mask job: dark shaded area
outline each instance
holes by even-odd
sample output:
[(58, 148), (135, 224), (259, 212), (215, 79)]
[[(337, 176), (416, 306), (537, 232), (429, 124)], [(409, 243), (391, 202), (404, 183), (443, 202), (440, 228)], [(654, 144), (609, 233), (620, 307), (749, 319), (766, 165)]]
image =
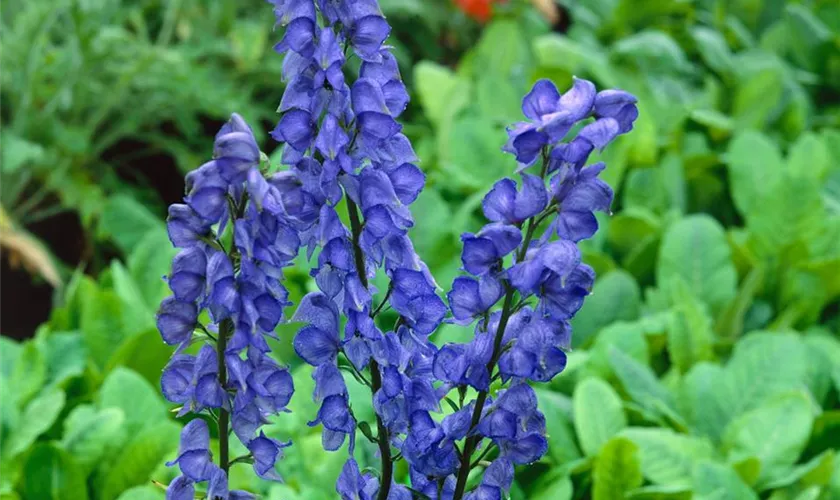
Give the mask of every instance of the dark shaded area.
[[(52, 306), (53, 288), (41, 279), (33, 276), (25, 269), (21, 267), (13, 269), (10, 264), (8, 256), (4, 255), (0, 262), (0, 274), (2, 281), (0, 288), (0, 331), (3, 335), (18, 339), (25, 339), (33, 336), (37, 327), (48, 319)], [(55, 256), (68, 266), (75, 267), (90, 251), (88, 242), (77, 215), (72, 212), (65, 212), (30, 225), (27, 229), (52, 251)]]

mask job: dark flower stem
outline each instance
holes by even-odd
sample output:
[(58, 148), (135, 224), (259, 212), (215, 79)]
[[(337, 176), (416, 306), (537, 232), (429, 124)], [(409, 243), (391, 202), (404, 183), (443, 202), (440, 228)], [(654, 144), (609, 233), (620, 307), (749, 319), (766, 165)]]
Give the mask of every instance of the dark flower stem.
[[(515, 309), (513, 302), (515, 290), (509, 283), (505, 281), (506, 292), (502, 308), (502, 313), (494, 340), (493, 352), (490, 360), (487, 365), (488, 374), (492, 376), (502, 352), (502, 342), (508, 322)], [(465, 442), (461, 458), (453, 500), (461, 500), (464, 496), (468, 477), (473, 465), (471, 462), (472, 456), (483, 437), (477, 433), (473, 433)], [(524, 258), (536, 230), (543, 217), (539, 214), (528, 220), (526, 232), (521, 245), (515, 256), (515, 262), (521, 262)], [(477, 429), (489, 391), (481, 391), (478, 395), (471, 420), (471, 430)], [(547, 158), (544, 152), (541, 178), (545, 177), (547, 170)]]
[[(227, 475), (230, 466), (229, 459), (229, 412), (224, 407), (220, 408), (218, 421), (219, 447), (220, 456), (219, 459), (219, 466)], [(218, 373), (219, 381), (223, 389), (227, 387), (227, 374), (224, 356), (227, 340), (231, 333), (232, 327), (232, 322), (229, 318), (221, 322), (217, 343)]]
[[(381, 468), (380, 487), (377, 500), (387, 500), (392, 483), (393, 467), (393, 461), (391, 455), (389, 433), (378, 414), (376, 416), (378, 445), (381, 457)], [(348, 213), (351, 225), (352, 240), (355, 264), (360, 281), (364, 287), (368, 289), (368, 283), (363, 252), (359, 243), (362, 227), (357, 206), (353, 200), (346, 196)], [(381, 376), (377, 362), (371, 358), (370, 364), (371, 380), (371, 391), (374, 395), (382, 386)]]

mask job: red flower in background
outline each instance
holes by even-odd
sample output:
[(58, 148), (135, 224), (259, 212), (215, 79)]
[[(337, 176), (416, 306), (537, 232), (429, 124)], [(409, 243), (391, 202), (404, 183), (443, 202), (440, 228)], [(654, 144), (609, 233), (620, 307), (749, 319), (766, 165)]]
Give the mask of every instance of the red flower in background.
[(455, 0), (455, 2), (462, 11), (470, 17), (480, 22), (487, 22), (492, 16), (494, 0)]

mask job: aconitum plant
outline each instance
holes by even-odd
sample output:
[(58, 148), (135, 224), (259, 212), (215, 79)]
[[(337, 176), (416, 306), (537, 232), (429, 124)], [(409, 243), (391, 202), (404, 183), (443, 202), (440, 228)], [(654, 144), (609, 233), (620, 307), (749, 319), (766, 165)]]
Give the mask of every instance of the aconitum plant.
[[(177, 253), (168, 280), (173, 295), (161, 304), (157, 322), (165, 343), (178, 346), (160, 381), (165, 397), (180, 406), (178, 415), (195, 414), (182, 433), (177, 465), (182, 473), (168, 486), (167, 499), (193, 499), (199, 482), (206, 498), (253, 499), (251, 493), (228, 490), (227, 473), (233, 464), (250, 464), (260, 478), (280, 480), (274, 465), (291, 443), (278, 442), (259, 430), (269, 417), (284, 412), (295, 390), (288, 370), (273, 360), (266, 339), (283, 320), (304, 323), (294, 338), (295, 353), (313, 368), (314, 399), (321, 406), (309, 425), (321, 427), (324, 449), (349, 453), (335, 489), (342, 499), (502, 499), (511, 486), (515, 466), (533, 463), (546, 453), (545, 420), (530, 384), (548, 382), (564, 369), (572, 332), (569, 322), (582, 305), (594, 282), (594, 271), (582, 262), (577, 244), (599, 229), (593, 211), (609, 211), (613, 192), (598, 176), (604, 163), (586, 165), (590, 154), (630, 130), (638, 113), (633, 95), (617, 90), (597, 91), (591, 82), (579, 79), (562, 95), (550, 81), (540, 79), (522, 101), (525, 121), (510, 127), (504, 150), (516, 156), (518, 177), (499, 180), (482, 201), (487, 224), (477, 233), (462, 235), (463, 274), (444, 295), (407, 235), (414, 222), (409, 208), (426, 182), (410, 143), (397, 120), (409, 101), (396, 62), (385, 43), (390, 29), (375, 0), (273, 0), (274, 12), (285, 33), (275, 50), (285, 55), (283, 71), (287, 85), (279, 107), (280, 119), (271, 136), (282, 144), (282, 169), (273, 174), (244, 119), (235, 114), (216, 136), (213, 159), (188, 175), (185, 202), (169, 207), (168, 231)], [(291, 314), (282, 274), (300, 252), (316, 263), (310, 271), (318, 290), (305, 296)], [(345, 372), (369, 387), (377, 421), (361, 423), (353, 412)], [(444, 321), (474, 326), (475, 335), (468, 343), (437, 346), (428, 339)], [(362, 470), (354, 458), (357, 432), (378, 447), (379, 467)], [(242, 457), (228, 456), (231, 432), (250, 452)], [(348, 81), (344, 63), (355, 57), (361, 62), (357, 80)], [(218, 427), (219, 458), (213, 461), (208, 422)], [(396, 324), (384, 326), (379, 313), (390, 308), (398, 314)], [(377, 291), (371, 283), (378, 272), (388, 278), (387, 290)], [(406, 461), (409, 478), (395, 478), (395, 463)], [(346, 207), (350, 228), (343, 224), (336, 209)]]

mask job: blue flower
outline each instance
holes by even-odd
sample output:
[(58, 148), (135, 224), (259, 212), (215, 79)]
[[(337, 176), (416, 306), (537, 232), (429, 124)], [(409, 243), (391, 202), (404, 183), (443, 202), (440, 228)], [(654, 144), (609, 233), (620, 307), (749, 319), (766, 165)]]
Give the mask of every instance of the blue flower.
[(461, 276), (454, 280), (451, 291), (447, 295), (455, 322), (461, 324), (467, 324), (473, 321), (476, 317), (485, 313), (500, 299), (504, 291), (502, 284), (495, 277), (483, 276), (477, 280), (469, 277)]
[(162, 302), (158, 311), (156, 319), (157, 326), (165, 342), (170, 345), (181, 344), (187, 342), (191, 337), (194, 329), (197, 323), (198, 313), (198, 309), (195, 303), (182, 301), (179, 300), (173, 296), (166, 299)]
[(548, 196), (544, 182), (539, 176), (524, 174), (522, 178), (522, 190), (517, 193), (515, 181), (506, 178), (498, 181), (484, 199), (482, 205), (485, 216), (490, 220), (496, 222), (504, 222), (510, 224), (518, 224), (540, 213), (547, 206)]
[(518, 228), (502, 224), (488, 224), (477, 235), (466, 233), (460, 237), (463, 243), (462, 262), (465, 270), (474, 275), (479, 276), (501, 270), (501, 259), (518, 247), (521, 242), (522, 236)]
[(338, 334), (338, 311), (334, 304), (327, 296), (322, 293), (315, 292), (309, 294), (303, 298), (292, 320), (310, 323), (299, 331), (294, 340), (294, 347), (297, 354), (309, 364), (316, 366), (332, 362), (338, 353), (340, 346)]
[(613, 192), (609, 185), (596, 176), (606, 167), (603, 163), (598, 163), (577, 171), (572, 168), (561, 168), (551, 180), (552, 198), (557, 201), (560, 208), (558, 216), (551, 224), (551, 229), (561, 238), (576, 242), (591, 237), (598, 230), (598, 224), (593, 211), (609, 211), (613, 196)]
[(240, 183), (244, 181), (248, 170), (259, 166), (260, 158), (260, 151), (251, 129), (241, 116), (234, 113), (229, 121), (217, 133), (214, 145), (214, 155), (215, 163), (218, 167), (218, 172), (225, 181), (233, 183)]
[(172, 271), (169, 278), (169, 286), (177, 300), (183, 302), (192, 302), (198, 299), (205, 292), (205, 280), (207, 265), (206, 255), (203, 248), (199, 247), (189, 247), (180, 251), (173, 260), (172, 267)]
[(191, 421), (182, 429), (178, 456), (175, 460), (167, 462), (166, 466), (173, 466), (177, 464), (184, 475), (192, 481), (197, 482), (205, 481), (211, 478), (213, 470), (212, 455), (209, 449), (209, 430), (206, 423), (201, 419), (196, 419)]
[(212, 223), (208, 222), (204, 219), (189, 206), (184, 204), (174, 204), (169, 207), (167, 222), (167, 230), (170, 240), (175, 247), (180, 248), (184, 248), (202, 244), (202, 240), (210, 234)]
[(249, 442), (247, 446), (254, 460), (253, 468), (259, 477), (266, 480), (281, 481), (282, 479), (275, 469), (275, 464), (282, 456), (282, 449), (291, 445), (290, 442), (281, 442), (271, 438), (266, 437), (261, 431), (259, 436)]

